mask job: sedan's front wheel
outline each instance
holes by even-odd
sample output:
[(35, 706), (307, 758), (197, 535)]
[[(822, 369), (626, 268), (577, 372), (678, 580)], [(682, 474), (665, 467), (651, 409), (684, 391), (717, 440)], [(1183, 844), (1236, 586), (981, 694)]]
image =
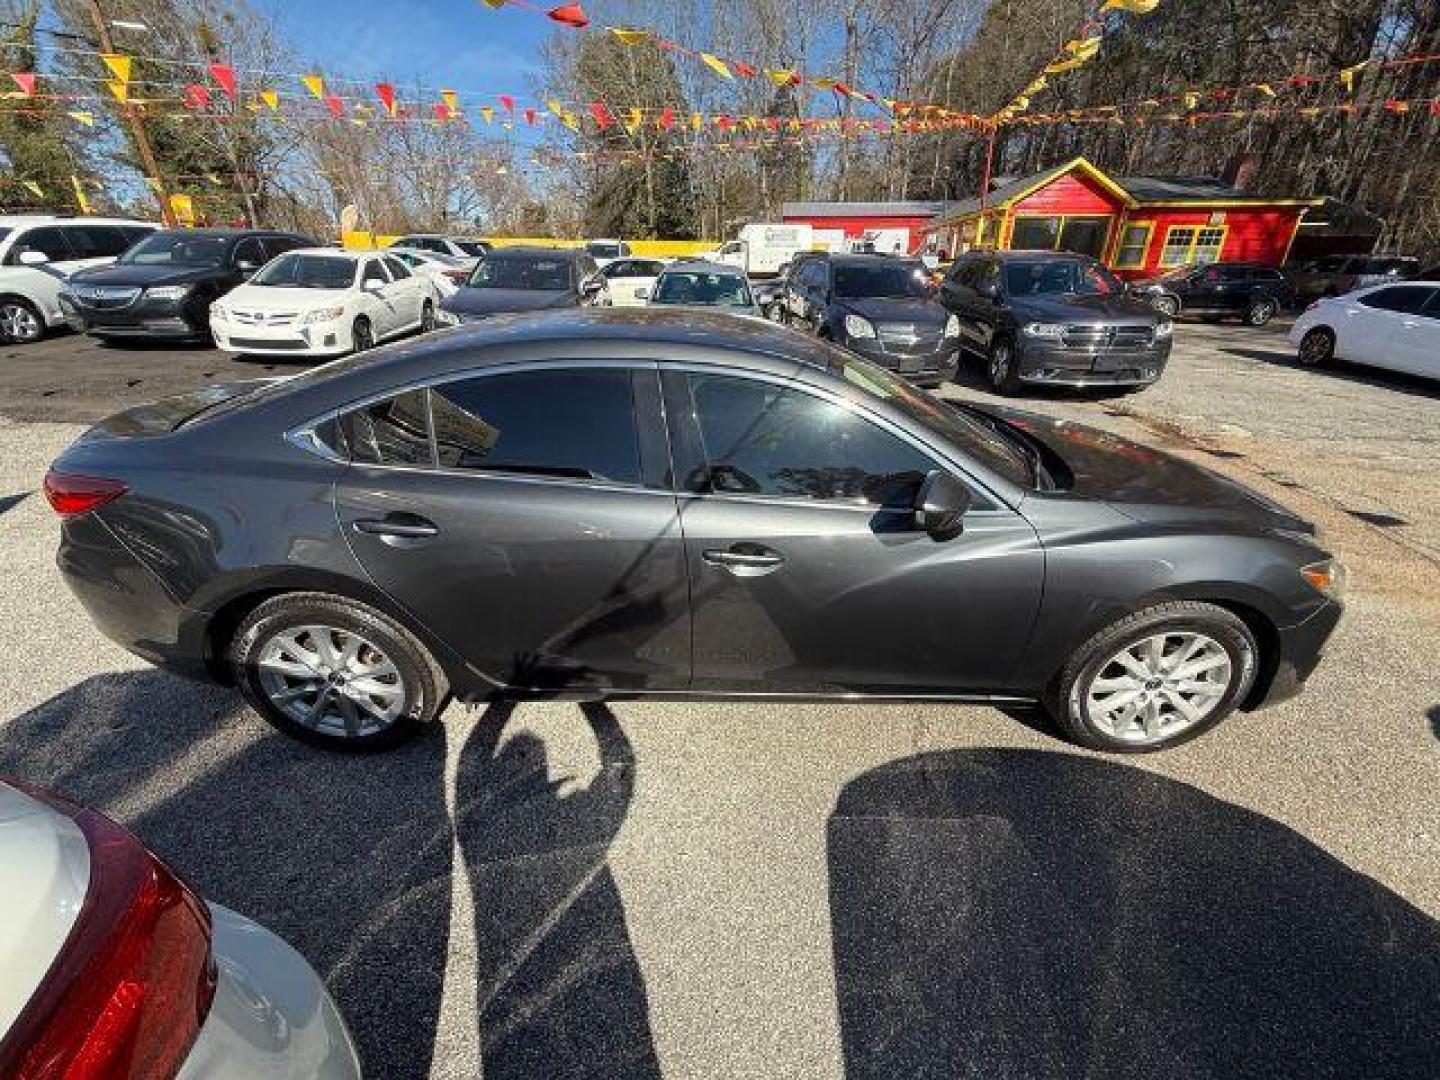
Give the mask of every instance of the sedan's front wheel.
[(438, 715), (448, 692), (443, 674), (424, 646), (409, 632), (373, 609), (340, 597), (316, 593), (281, 594), (259, 605), (238, 627), (228, 655), (237, 685), (251, 706), (279, 730), (305, 741), (342, 750), (376, 749), (399, 743)]
[(1192, 739), (1221, 722), (1242, 702), (1255, 682), (1259, 653), (1254, 635), (1239, 616), (1209, 603), (1182, 601), (1154, 606), (1113, 623), (1080, 647), (1058, 677), (1045, 704), (1057, 722), (1074, 741), (1094, 749), (1115, 752), (1147, 752), (1167, 748)]
[(992, 389), (997, 393), (1008, 396), (1018, 393), (1021, 388), (1018, 369), (1018, 362), (1015, 356), (1013, 347), (1009, 341), (1000, 339), (992, 343), (988, 359), (987, 373)]

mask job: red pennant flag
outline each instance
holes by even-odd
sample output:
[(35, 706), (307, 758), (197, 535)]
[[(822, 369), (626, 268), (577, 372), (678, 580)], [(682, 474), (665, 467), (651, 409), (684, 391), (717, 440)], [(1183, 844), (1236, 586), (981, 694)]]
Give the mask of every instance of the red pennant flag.
[(434, 102), (432, 106), (435, 119), (442, 121), (450, 119), (451, 115), (451, 111), (448, 105), (443, 102)]
[(562, 5), (551, 9), (547, 12), (549, 18), (563, 24), (582, 29), (588, 26), (590, 21), (579, 3)]
[(1440, 98), (1431, 100), (1429, 107), (1430, 114), (1433, 116), (1440, 116)]
[(534, 126), (536, 122), (536, 110), (532, 108), (525, 109), (523, 114), (526, 125)]
[(606, 130), (613, 122), (613, 117), (603, 102), (596, 101), (589, 104), (589, 109), (597, 124), (601, 131)]
[(503, 108), (509, 113), (513, 114), (515, 111), (515, 102), (513, 97), (507, 94), (499, 94), (498, 99)]
[(221, 87), (228, 97), (234, 100), (237, 96), (237, 88), (235, 71), (232, 67), (220, 64), (210, 64), (209, 69), (210, 75)]
[(715, 118), (715, 124), (723, 131), (727, 131), (735, 126), (735, 121), (729, 115), (723, 114)]
[(20, 88), (27, 97), (34, 97), (36, 90), (36, 73), (32, 72), (14, 72), (11, 76), (14, 81)]
[(658, 120), (659, 126), (667, 132), (673, 128), (675, 121), (674, 111), (672, 107), (667, 105), (662, 110)]
[(757, 69), (747, 63), (740, 61), (730, 60), (729, 65), (735, 73), (743, 76), (752, 77), (757, 74)]
[(332, 94), (328, 94), (324, 100), (326, 105), (332, 115), (337, 118), (342, 117), (344, 110), (344, 106), (342, 101), (338, 95)]
[(387, 112), (393, 118), (396, 114), (396, 102), (394, 86), (386, 81), (375, 85), (376, 92)]
[(768, 117), (766, 120), (766, 126), (771, 132), (779, 130), (780, 122), (778, 117)]
[(677, 51), (680, 47), (676, 43), (663, 39), (655, 38), (652, 43), (662, 51), (671, 52)]
[(184, 91), (184, 108), (201, 111), (209, 106), (211, 98), (209, 88), (201, 84), (188, 84)]

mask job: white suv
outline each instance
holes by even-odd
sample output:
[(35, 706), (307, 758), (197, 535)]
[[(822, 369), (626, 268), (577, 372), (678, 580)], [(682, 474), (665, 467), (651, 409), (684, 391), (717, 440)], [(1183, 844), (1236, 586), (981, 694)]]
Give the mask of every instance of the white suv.
[(64, 280), (75, 270), (111, 263), (134, 243), (157, 229), (158, 225), (137, 220), (95, 217), (64, 217), (48, 215), (0, 216), (0, 339), (23, 343), (41, 339), (48, 329), (65, 323), (57, 298)]

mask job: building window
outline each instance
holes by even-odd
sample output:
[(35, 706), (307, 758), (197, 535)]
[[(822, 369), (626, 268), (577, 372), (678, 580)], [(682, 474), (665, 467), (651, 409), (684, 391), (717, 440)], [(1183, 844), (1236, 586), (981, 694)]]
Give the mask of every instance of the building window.
[(1189, 264), (1207, 264), (1219, 260), (1226, 233), (1226, 226), (1172, 226), (1167, 232), (1160, 262), (1161, 267), (1174, 267)]
[(1116, 268), (1135, 268), (1144, 266), (1150, 240), (1154, 226), (1153, 221), (1134, 224), (1126, 224), (1115, 260)]
[(1013, 222), (1009, 247), (1013, 250), (1059, 250), (1098, 257), (1102, 254), (1109, 231), (1110, 220), (1109, 216), (1037, 216), (1025, 215), (1016, 217)]

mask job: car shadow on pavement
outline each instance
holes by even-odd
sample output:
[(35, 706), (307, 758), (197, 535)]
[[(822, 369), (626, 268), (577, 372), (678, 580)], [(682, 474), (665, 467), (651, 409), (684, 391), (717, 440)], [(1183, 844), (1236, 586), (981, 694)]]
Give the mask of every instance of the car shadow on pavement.
[(1440, 1010), (1440, 927), (1420, 911), (1280, 823), (1140, 769), (1070, 754), (1038, 751), (983, 750), (930, 753), (886, 764), (845, 785), (828, 826), (829, 884), (842, 1043), (848, 1080), (912, 1077), (1434, 1077), (1436, 1065), (1434, 1018)]
[(1440, 703), (1427, 710), (1427, 716), (1432, 734), (1438, 739), (1440, 739)]
[(3, 514), (13, 509), (27, 498), (31, 492), (21, 492), (13, 495), (0, 496), (0, 514)]
[(660, 1076), (649, 1023), (645, 986), (628, 933), (623, 905), (608, 863), (609, 849), (623, 822), (635, 789), (635, 761), (632, 747), (611, 710), (600, 703), (579, 706), (598, 746), (600, 767), (588, 784), (571, 789), (568, 781), (550, 778), (545, 742), (527, 731), (500, 740), (513, 707), (494, 704), (486, 710), (461, 753), (457, 782), (457, 825), (476, 910), (477, 996), (484, 1078), (498, 1080), (580, 1075), (637, 1078)]
[(1310, 372), (1318, 377), (1330, 378), (1389, 390), (1417, 397), (1433, 398), (1440, 397), (1440, 384), (1433, 380), (1394, 371), (1341, 362), (1320, 368), (1304, 366), (1293, 353), (1249, 348), (1223, 347), (1219, 351), (1241, 358), (1260, 361), (1277, 366)]

